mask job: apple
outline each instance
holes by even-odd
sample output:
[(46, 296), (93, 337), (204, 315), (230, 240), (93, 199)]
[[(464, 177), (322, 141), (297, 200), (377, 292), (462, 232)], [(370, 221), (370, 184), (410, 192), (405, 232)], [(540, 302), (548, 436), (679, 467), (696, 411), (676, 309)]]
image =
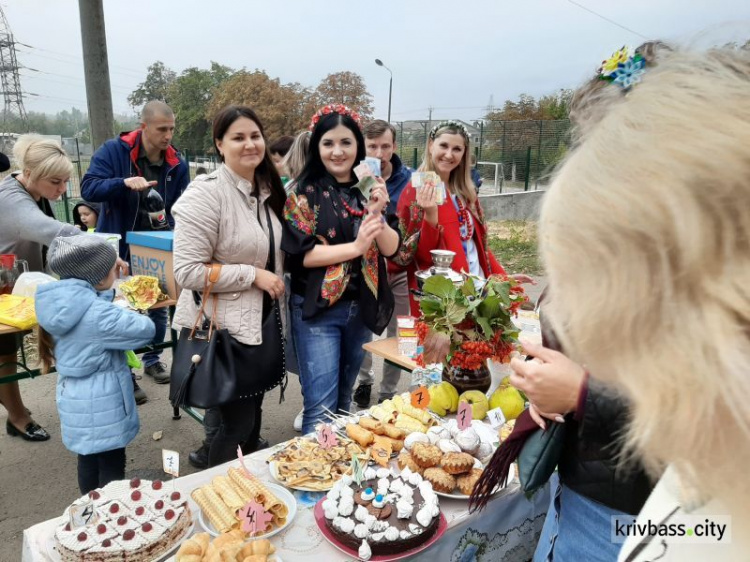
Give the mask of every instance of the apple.
[(428, 390), (430, 397), (430, 401), (428, 407), (431, 411), (442, 417), (449, 413), (451, 404), (451, 397), (447, 390), (440, 384), (431, 386)]
[(506, 420), (514, 420), (521, 414), (525, 407), (525, 403), (523, 398), (517, 389), (509, 385), (503, 385), (494, 391), (490, 398), (489, 403), (490, 409), (501, 408)]
[(476, 420), (483, 420), (486, 416), (489, 409), (489, 403), (485, 394), (477, 389), (465, 392), (459, 396), (458, 403), (465, 402), (471, 405), (472, 413), (472, 418)]

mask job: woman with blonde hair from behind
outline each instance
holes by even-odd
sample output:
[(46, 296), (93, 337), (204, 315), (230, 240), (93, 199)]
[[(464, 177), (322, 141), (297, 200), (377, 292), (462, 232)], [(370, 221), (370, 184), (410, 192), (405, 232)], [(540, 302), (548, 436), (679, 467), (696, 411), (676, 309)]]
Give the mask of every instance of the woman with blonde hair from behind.
[(285, 185), (285, 190), (289, 193), (295, 186), (297, 177), (301, 174), (306, 162), (309, 146), (311, 132), (305, 129), (296, 136), (289, 150), (286, 154), (281, 162), (290, 179)]
[[(750, 407), (750, 153), (750, 52), (723, 48), (701, 53), (656, 50), (640, 55), (622, 51), (604, 64), (598, 77), (576, 93), (572, 109), (581, 140), (562, 166), (545, 198), (540, 221), (541, 250), (549, 280), (550, 293), (547, 314), (568, 355), (596, 377), (615, 384), (632, 400), (632, 420), (627, 437), (631, 449), (656, 474), (667, 468), (638, 517), (638, 524), (680, 525), (695, 531), (679, 536), (618, 535), (613, 525), (613, 540), (625, 541), (619, 561), (747, 560), (750, 522)], [(704, 544), (695, 544), (700, 529)]]

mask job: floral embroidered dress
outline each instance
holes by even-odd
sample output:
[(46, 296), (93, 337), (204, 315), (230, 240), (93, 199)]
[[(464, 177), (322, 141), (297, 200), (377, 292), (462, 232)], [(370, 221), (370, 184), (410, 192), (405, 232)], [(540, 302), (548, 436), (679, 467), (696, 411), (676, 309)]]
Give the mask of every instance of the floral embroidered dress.
[[(288, 254), (287, 263), (291, 276), (291, 291), (304, 297), (303, 319), (309, 320), (342, 300), (359, 300), (364, 324), (375, 333), (380, 334), (386, 328), (393, 312), (394, 299), (388, 284), (385, 260), (374, 243), (365, 255), (355, 259), (324, 267), (308, 268), (303, 265), (304, 255), (318, 244), (333, 245), (353, 242), (363, 219), (355, 215), (364, 209), (365, 198), (355, 186), (356, 182), (338, 183), (329, 175), (314, 184), (296, 187), (289, 195), (284, 208), (285, 221), (281, 248)], [(394, 215), (386, 215), (385, 220), (398, 233), (398, 218)], [(401, 251), (401, 232), (397, 254)]]
[[(394, 260), (408, 266), (407, 271), (409, 289), (417, 289), (415, 272), (432, 266), (431, 250), (444, 249), (454, 251), (456, 255), (452, 263), (452, 269), (458, 272), (470, 272), (469, 263), (462, 239), (462, 226), (457, 209), (450, 197), (438, 208), (438, 224), (434, 227), (424, 220), (424, 213), (416, 204), (416, 189), (409, 183), (400, 196), (397, 210), (402, 232), (416, 232), (420, 235), (408, 238), (409, 244), (404, 244), (401, 254)], [(497, 261), (489, 249), (486, 225), (478, 197), (468, 210), (471, 214), (473, 229), (472, 239), (476, 248), (479, 265), (486, 276), (493, 274), (505, 274), (505, 270)], [(412, 314), (418, 318), (421, 314), (419, 304), (410, 294), (410, 303)]]

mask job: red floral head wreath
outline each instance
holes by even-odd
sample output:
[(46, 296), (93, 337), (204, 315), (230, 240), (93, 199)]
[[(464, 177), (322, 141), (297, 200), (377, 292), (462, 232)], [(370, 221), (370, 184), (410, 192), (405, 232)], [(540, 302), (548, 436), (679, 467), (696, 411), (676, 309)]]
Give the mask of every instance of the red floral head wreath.
[(312, 131), (322, 117), (333, 113), (337, 113), (341, 115), (349, 115), (361, 129), (361, 119), (359, 114), (347, 106), (342, 104), (328, 104), (317, 111), (312, 118), (309, 126), (309, 130)]

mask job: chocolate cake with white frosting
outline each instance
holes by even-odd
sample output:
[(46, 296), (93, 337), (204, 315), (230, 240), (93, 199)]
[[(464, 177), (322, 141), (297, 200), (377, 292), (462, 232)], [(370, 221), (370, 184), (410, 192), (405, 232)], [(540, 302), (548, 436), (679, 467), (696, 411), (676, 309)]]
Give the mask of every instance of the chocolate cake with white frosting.
[(422, 545), (434, 535), (439, 525), (439, 501), (430, 484), (418, 474), (406, 468), (399, 474), (397, 469), (367, 468), (364, 473), (365, 478), (359, 485), (349, 476), (344, 476), (328, 493), (322, 505), (327, 527), (341, 543), (358, 552), (361, 559), (366, 560), (371, 556), (401, 553)]

